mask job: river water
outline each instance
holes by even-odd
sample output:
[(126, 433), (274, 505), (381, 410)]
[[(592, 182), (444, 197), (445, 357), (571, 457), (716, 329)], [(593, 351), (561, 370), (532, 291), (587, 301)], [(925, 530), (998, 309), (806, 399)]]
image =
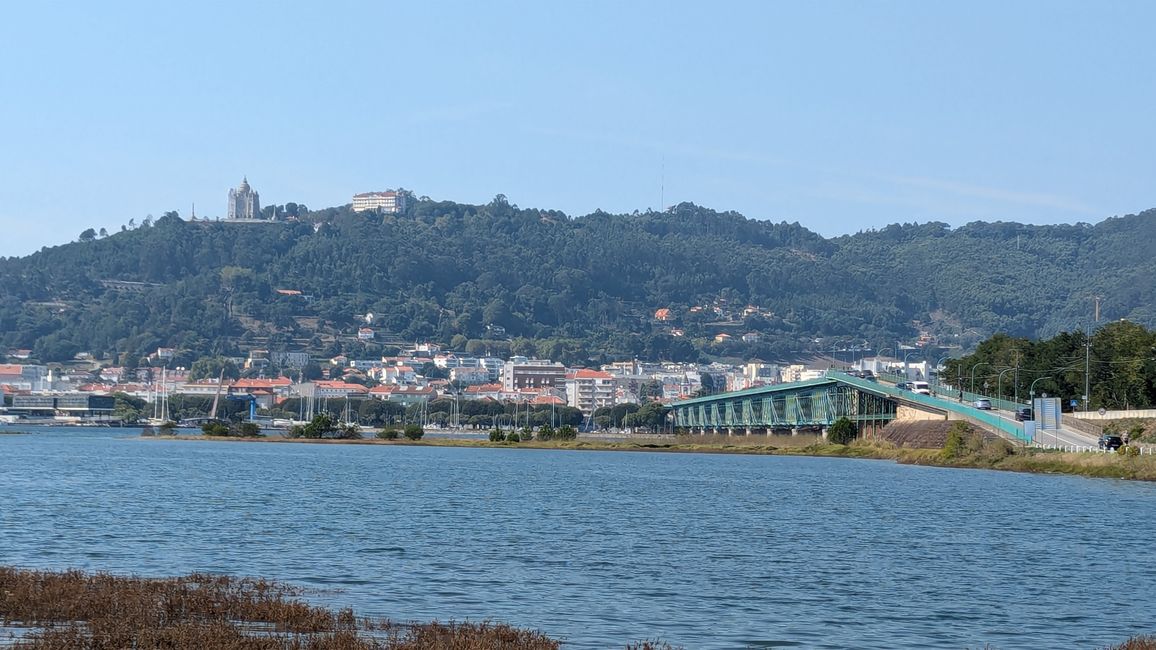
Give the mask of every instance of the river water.
[(541, 630), (575, 648), (612, 648), (649, 637), (696, 648), (1095, 648), (1155, 630), (1156, 562), (1148, 550), (1156, 536), (1156, 485), (1121, 481), (905, 466), (879, 461), (726, 455), (169, 441), (135, 438), (133, 431), (30, 428), (32, 435), (0, 435), (0, 564), (55, 569), (70, 567), (157, 576), (204, 571), (275, 578), (314, 589), (314, 601), (398, 620), (496, 620)]

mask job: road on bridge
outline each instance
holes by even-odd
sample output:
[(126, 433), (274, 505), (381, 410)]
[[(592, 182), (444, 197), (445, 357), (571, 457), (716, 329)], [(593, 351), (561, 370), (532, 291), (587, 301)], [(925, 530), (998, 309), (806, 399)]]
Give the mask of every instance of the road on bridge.
[[(1099, 441), (1095, 436), (1067, 427), (1063, 427), (1063, 418), (1061, 418), (1061, 427), (1058, 429), (1036, 430), (1033, 443), (1045, 446), (1087, 446), (1096, 447)], [(994, 409), (988, 412), (1013, 425), (1018, 425), (1013, 411)], [(895, 382), (882, 380), (879, 382), (895, 387)], [(940, 398), (945, 399), (941, 394)]]

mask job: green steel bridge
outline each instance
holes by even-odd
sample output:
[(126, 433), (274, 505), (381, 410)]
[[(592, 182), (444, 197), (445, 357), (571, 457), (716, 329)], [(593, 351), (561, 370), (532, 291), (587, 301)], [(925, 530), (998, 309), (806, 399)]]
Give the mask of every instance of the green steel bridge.
[(843, 416), (865, 428), (879, 428), (896, 419), (899, 408), (906, 407), (946, 419), (965, 420), (1012, 440), (1027, 441), (1021, 424), (1005, 420), (994, 414), (973, 408), (970, 403), (897, 389), (891, 385), (863, 379), (842, 372), (830, 371), (823, 377), (811, 380), (767, 386), (679, 401), (672, 404), (676, 428), (697, 433), (766, 433), (824, 429)]

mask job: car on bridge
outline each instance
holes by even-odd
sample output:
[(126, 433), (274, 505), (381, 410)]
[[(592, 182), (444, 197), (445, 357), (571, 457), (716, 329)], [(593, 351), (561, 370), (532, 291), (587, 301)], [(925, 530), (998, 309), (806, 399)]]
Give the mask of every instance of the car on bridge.
[(973, 407), (979, 410), (992, 410), (992, 404), (990, 399), (982, 398), (974, 400)]
[(909, 382), (899, 382), (894, 385), (897, 390), (910, 390), (911, 388)]
[(1112, 434), (1105, 434), (1100, 436), (1098, 443), (1099, 449), (1104, 450), (1114, 451), (1123, 446), (1123, 441), (1121, 436)]
[(929, 395), (931, 394), (930, 386), (928, 382), (922, 381), (912, 381), (909, 386), (911, 391), (918, 394)]
[(1031, 407), (1020, 407), (1015, 414), (1015, 421), (1029, 421), (1034, 419), (1034, 415)]

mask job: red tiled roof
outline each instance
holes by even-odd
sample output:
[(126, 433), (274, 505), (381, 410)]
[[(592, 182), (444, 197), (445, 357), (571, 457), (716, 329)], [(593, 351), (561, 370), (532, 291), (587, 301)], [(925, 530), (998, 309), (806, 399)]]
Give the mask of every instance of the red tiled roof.
[(329, 381), (323, 380), (318, 380), (314, 382), (318, 388), (334, 390), (345, 390), (351, 392), (368, 392), (367, 388), (359, 384), (347, 383), (342, 381), (334, 380)]
[(601, 371), (589, 369), (579, 369), (574, 372), (574, 377), (578, 379), (614, 379), (611, 374)]
[(500, 392), (502, 388), (501, 384), (494, 383), (492, 384), (486, 384), (470, 386), (466, 388), (466, 393), (495, 392)]
[(280, 377), (272, 379), (241, 379), (237, 380), (231, 384), (232, 388), (239, 389), (264, 388), (269, 388), (286, 387), (292, 384), (292, 380), (285, 377)]
[(22, 373), (22, 365), (16, 364), (0, 364), (0, 374), (4, 374), (19, 375)]

